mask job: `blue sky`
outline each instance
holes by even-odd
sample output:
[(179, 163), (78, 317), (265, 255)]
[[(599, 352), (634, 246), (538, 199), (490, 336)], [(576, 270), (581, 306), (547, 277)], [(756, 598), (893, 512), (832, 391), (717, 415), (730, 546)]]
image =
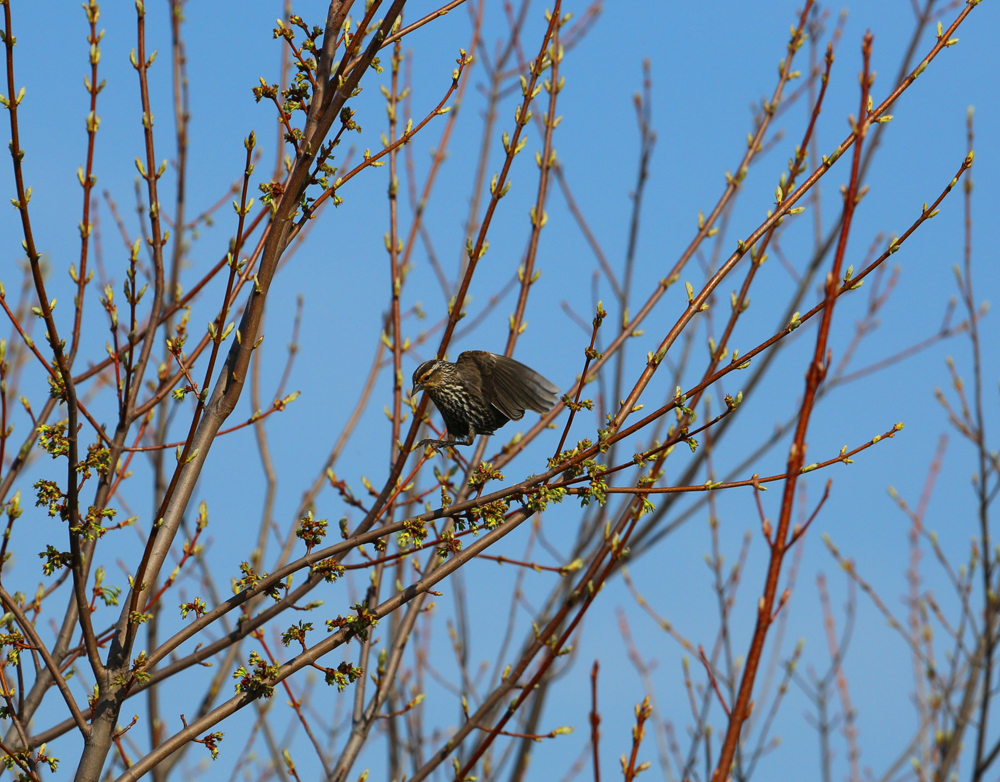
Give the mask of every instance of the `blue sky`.
[[(586, 39), (566, 55), (555, 146), (576, 200), (614, 268), (622, 267), (639, 149), (631, 96), (640, 89), (643, 58), (652, 63), (652, 122), (659, 138), (650, 168), (633, 284), (633, 312), (696, 234), (698, 210), (709, 212), (745, 151), (751, 103), (771, 94), (796, 7), (775, 3), (611, 3)], [(817, 409), (809, 435), (810, 461), (831, 457), (904, 421), (901, 435), (807, 481), (810, 506), (818, 500), (827, 476), (834, 478), (832, 495), (806, 539), (782, 657), (805, 637), (803, 663), (824, 671), (828, 661), (814, 580), (826, 572), (838, 621), (842, 621), (846, 582), (819, 538), (826, 532), (901, 619), (905, 616), (908, 523), (886, 492), (890, 485), (915, 506), (946, 418), (932, 391), (950, 388), (946, 355), (971, 383), (969, 342), (959, 337), (831, 393)], [(262, 370), (265, 405), (283, 369), (297, 295), (304, 298), (301, 349), (289, 386), (303, 396), (268, 424), (279, 480), (275, 517), (283, 530), (351, 411), (372, 359), (388, 297), (386, 168), (355, 178), (275, 281), (268, 307)], [(984, 2), (958, 31), (959, 44), (943, 52), (893, 108), (844, 261), (859, 267), (876, 235), (902, 232), (953, 177), (965, 155), (967, 108), (975, 105), (974, 276), (978, 300), (996, 299), (1000, 270), (993, 258), (1000, 205), (1000, 106), (996, 91), (998, 19), (994, 2)], [(65, 269), (79, 253), (80, 190), (75, 171), (84, 160), (86, 25), (77, 1), (13, 2), (17, 83), (27, 88), (20, 118), (35, 235), (54, 270), (50, 294), (59, 297), (58, 323), (67, 329), (72, 295)], [(253, 184), (273, 166), (274, 110), (250, 95), (259, 77), (276, 81), (280, 50), (270, 33), (282, 4), (257, 0), (247, 4), (190, 3), (185, 27), (191, 95), (189, 216), (211, 206), (241, 173), (246, 133), (255, 129), (265, 151)], [(606, 775), (630, 745), (631, 708), (645, 694), (618, 632), (616, 609), (623, 608), (640, 652), (656, 662), (653, 678), (662, 718), (673, 721), (683, 747), (690, 717), (680, 669), (681, 650), (645, 617), (618, 578), (588, 614), (573, 668), (555, 687), (540, 729), (574, 724), (574, 735), (536, 745), (530, 779), (559, 778), (586, 743), (586, 672), (599, 657)], [(588, 321), (593, 311), (591, 280), (597, 264), (555, 188), (537, 262), (543, 274), (532, 293), (517, 356), (566, 389), (582, 365), (585, 336), (563, 311), (562, 301)], [(902, 271), (877, 329), (860, 344), (851, 366), (859, 369), (934, 334), (956, 289), (952, 267), (962, 261), (962, 200), (957, 190), (893, 259)], [(859, 596), (854, 642), (845, 665), (858, 718), (861, 763), (878, 777), (904, 748), (915, 725), (911, 664), (905, 648), (863, 594)], [(102, 10), (102, 92), (96, 164), (97, 191), (109, 190), (134, 238), (134, 157), (143, 155), (137, 80), (127, 58), (136, 41), (133, 5), (109, 2)], [(828, 153), (848, 134), (847, 114), (856, 114), (861, 35), (874, 33), (875, 104), (889, 93), (915, 21), (907, 0), (870, 0), (850, 4), (818, 133), (820, 152)], [(710, 647), (718, 615), (704, 556), (712, 546), (704, 509), (629, 568), (639, 590), (689, 638)], [(213, 541), (208, 558), (225, 584), (255, 540), (264, 487), (249, 428), (216, 443), (197, 498), (209, 499)], [(483, 71), (477, 67), (425, 219), (441, 264), (455, 277), (481, 129)], [(490, 249), (471, 288), (470, 317), (513, 275), (526, 246), (541, 140), (533, 126), (490, 234)], [(715, 461), (722, 475), (795, 411), (816, 331), (808, 327), (782, 354), (777, 368), (750, 398)], [(973, 448), (953, 432), (926, 520), (955, 566), (966, 560), (974, 527)], [(717, 511), (727, 564), (735, 561), (746, 529), (754, 535), (732, 626), (736, 654), (745, 654), (766, 562), (753, 497), (740, 491), (719, 495)], [(412, 114), (418, 121), (441, 99), (460, 47), (469, 48), (469, 15), (463, 7), (406, 39), (414, 54)], [(808, 107), (801, 101), (774, 122), (785, 135), (752, 169), (731, 216), (726, 248), (756, 228), (773, 202), (773, 187), (804, 127)], [(464, 574), (474, 617), (470, 660), (492, 659), (502, 627), (490, 614), (505, 614), (514, 571), (483, 561)], [(338, 464), (338, 473), (358, 488), (363, 474), (377, 486), (388, 465), (389, 429), (381, 407), (391, 399), (388, 373), (382, 373), (373, 404)], [(777, 722), (783, 745), (761, 762), (761, 777), (818, 776), (816, 733), (801, 718), (810, 705), (793, 689)], [(773, 253), (731, 344), (745, 351), (773, 333), (795, 282)], [(150, 74), (158, 159), (174, 157), (166, 1), (149, 4), (148, 46), (161, 54)], [(65, 530), (33, 508), (16, 534), (15, 588), (32, 594), (38, 578), (34, 552)], [(193, 243), (182, 281), (187, 288), (223, 253), (235, 222), (227, 206)], [(630, 342), (626, 377), (634, 376), (685, 305), (679, 288), (666, 297), (643, 325), (646, 336)], [(420, 302), (429, 317), (406, 334), (413, 337), (443, 314), (445, 301), (420, 247), (404, 295), (404, 308)], [(387, 121), (374, 74), (354, 106), (364, 132), (350, 143), (376, 150)], [(981, 323), (988, 438), (996, 428), (998, 332), (991, 314)], [(868, 291), (864, 288), (837, 304), (832, 345), (835, 365), (864, 314)], [(512, 295), (455, 349), (503, 350)], [(803, 268), (812, 244), (811, 208), (787, 227), (780, 244), (794, 269)], [(105, 267), (120, 289), (127, 253), (105, 205), (100, 218)], [(5, 246), (1, 278), (12, 296), (21, 235), (14, 210), (0, 211)], [(565, 506), (547, 515), (544, 535), (564, 552), (573, 540), (581, 512)], [(923, 584), (954, 617), (955, 597), (929, 551), (923, 555)], [(846, 159), (821, 184), (825, 231), (836, 218)], [(93, 289), (84, 333), (98, 348), (80, 359), (100, 358), (108, 330)], [(444, 122), (439, 119), (412, 146), (419, 187)], [(151, 514), (146, 467), (137, 465), (136, 487), (125, 495), (146, 529)], [(220, 727), (232, 738), (218, 763), (232, 764), (253, 715), (239, 715)], [(507, 477), (537, 473), (558, 435), (551, 432)], [(439, 689), (427, 706), (446, 728), (459, 716), (456, 700)], [(193, 334), (212, 316), (222, 290), (217, 280), (191, 316)], [(126, 531), (107, 555), (108, 570), (136, 554), (136, 537)], [(444, 623), (453, 601), (445, 589), (432, 647), (450, 660)], [(544, 22), (540, 5), (530, 11), (523, 51), (532, 56)], [(500, 8), (489, 8), (484, 29), (490, 53), (505, 28)], [(785, 445), (762, 456), (751, 472), (782, 472)], [(317, 515), (337, 520), (345, 510), (329, 490), (318, 499)], [(505, 540), (498, 553), (521, 557), (529, 536), (527, 528)], [(43, 400), (39, 372), (29, 366), (25, 386), (36, 410)], [(531, 581), (529, 603), (537, 607), (555, 579), (545, 575)], [(657, 376), (644, 403), (674, 395), (669, 378)], [(304, 741), (296, 745), (296, 763), (315, 777), (315, 759)], [(309, 22), (321, 23), (323, 4), (308, 1), (293, 8)], [(351, 602), (339, 586), (323, 595), (334, 614)], [(495, 135), (513, 126), (513, 97), (503, 102)], [(668, 461), (667, 480), (677, 479), (689, 459), (686, 450)], [(604, 280), (599, 293), (612, 314), (604, 328), (614, 329), (619, 314)], [(834, 773), (847, 774), (846, 747), (837, 733)], [(695, 343), (692, 379), (707, 355), (703, 329)], [(379, 742), (355, 767), (381, 768)], [(723, 302), (743, 278), (740, 269), (718, 291)], [(434, 350), (430, 348), (404, 361), (404, 377)], [(778, 490), (763, 496), (768, 516), (778, 515)], [(176, 180), (171, 168), (160, 183), (168, 203)], [(10, 167), (0, 168), (0, 187), (14, 195)], [(522, 610), (515, 639), (531, 631), (529, 615)], [(434, 8), (414, 0), (407, 21)], [(252, 412), (245, 398), (232, 419), (241, 422)], [(657, 768), (652, 733), (642, 753)], [(920, 57), (934, 42), (930, 28), (917, 47)], [(740, 391), (739, 374), (724, 381), (726, 392)], [(493, 171), (503, 155), (498, 138), (491, 151)], [(51, 468), (40, 461), (29, 476), (32, 481)], [(107, 396), (94, 406), (111, 420)], [(182, 410), (173, 431), (180, 434), (188, 419)], [(592, 420), (573, 431), (592, 435)], [(961, 8), (944, 11), (945, 27)]]

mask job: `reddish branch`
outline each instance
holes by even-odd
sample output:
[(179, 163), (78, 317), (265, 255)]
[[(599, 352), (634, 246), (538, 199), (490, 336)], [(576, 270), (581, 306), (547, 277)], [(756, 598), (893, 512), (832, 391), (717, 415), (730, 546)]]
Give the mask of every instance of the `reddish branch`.
[(758, 606), (756, 625), (737, 696), (712, 778), (713, 782), (720, 782), (728, 777), (743, 725), (753, 709), (752, 692), (766, 637), (773, 619), (780, 575), (785, 553), (792, 542), (789, 531), (794, 504), (797, 475), (805, 463), (806, 435), (819, 387), (826, 375), (831, 360), (827, 347), (843, 260), (858, 198), (860, 165), (863, 143), (872, 119), (869, 109), (869, 93), (873, 80), (870, 69), (873, 36), (867, 32), (862, 45), (864, 65), (861, 83), (860, 110), (856, 122), (854, 150), (850, 181), (845, 195), (840, 237), (831, 269), (825, 281), (825, 303), (812, 360), (806, 374), (805, 390), (798, 423), (787, 461), (787, 473), (778, 525), (770, 546), (771, 554), (764, 590)]
[(599, 661), (595, 660), (591, 673), (591, 698), (592, 704), (589, 719), (591, 730), (591, 743), (593, 758), (593, 762), (594, 782), (600, 782), (600, 763), (599, 752), (600, 732), (599, 728), (601, 720), (597, 705)]

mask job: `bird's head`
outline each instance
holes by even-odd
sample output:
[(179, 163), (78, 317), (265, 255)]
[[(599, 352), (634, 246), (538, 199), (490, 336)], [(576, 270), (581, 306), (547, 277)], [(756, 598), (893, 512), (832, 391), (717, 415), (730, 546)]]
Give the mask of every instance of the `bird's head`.
[(435, 388), (444, 381), (451, 365), (447, 362), (439, 360), (431, 360), (425, 362), (418, 366), (413, 375), (412, 380), (412, 393), (415, 394), (421, 391)]

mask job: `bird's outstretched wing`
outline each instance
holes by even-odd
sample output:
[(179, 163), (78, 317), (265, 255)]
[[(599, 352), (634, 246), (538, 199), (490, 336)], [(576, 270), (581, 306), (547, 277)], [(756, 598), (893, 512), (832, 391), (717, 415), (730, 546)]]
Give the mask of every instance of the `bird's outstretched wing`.
[(551, 410), (558, 400), (560, 392), (556, 386), (538, 373), (514, 359), (484, 351), (467, 351), (460, 354), (456, 363), (460, 366), (474, 366), (480, 375), (482, 393), (489, 403), (511, 420), (520, 420), (527, 409), (543, 414)]

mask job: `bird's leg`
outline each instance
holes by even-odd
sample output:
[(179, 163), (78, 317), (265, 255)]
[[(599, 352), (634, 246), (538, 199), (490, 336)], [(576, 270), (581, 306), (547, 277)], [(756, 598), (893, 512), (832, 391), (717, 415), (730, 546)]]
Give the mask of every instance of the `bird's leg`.
[(446, 446), (468, 444), (461, 441), (453, 439), (443, 440), (436, 440), (428, 438), (419, 442), (415, 445), (413, 451), (429, 445), (433, 450), (437, 451)]
[(427, 446), (431, 446), (436, 452), (445, 446), (464, 445), (472, 445), (475, 439), (475, 435), (470, 433), (464, 441), (456, 439), (440, 440), (436, 440), (429, 438), (424, 439), (416, 444), (413, 449), (414, 450)]

